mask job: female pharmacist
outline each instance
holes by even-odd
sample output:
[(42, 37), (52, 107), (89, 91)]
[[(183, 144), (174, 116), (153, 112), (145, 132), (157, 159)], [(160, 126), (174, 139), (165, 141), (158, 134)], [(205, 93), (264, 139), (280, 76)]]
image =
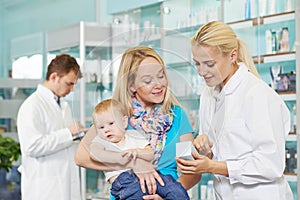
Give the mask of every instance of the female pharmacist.
[(194, 145), (202, 155), (193, 154), (195, 160), (189, 161), (177, 158), (177, 164), (183, 174), (195, 174), (210, 173), (214, 175), (214, 186), (216, 199), (222, 199), (226, 200), (239, 199), (245, 200), (249, 199), (256, 200), (262, 199), (283, 200), (293, 199), (291, 190), (283, 175), (285, 164), (285, 140), (289, 132), (290, 124), (290, 114), (285, 104), (278, 94), (259, 78), (251, 57), (243, 43), (229, 26), (221, 22), (209, 22), (198, 30), (192, 39), (192, 52), (194, 61), (200, 76), (202, 76), (208, 86), (202, 94), (200, 102), (200, 134), (194, 141)]

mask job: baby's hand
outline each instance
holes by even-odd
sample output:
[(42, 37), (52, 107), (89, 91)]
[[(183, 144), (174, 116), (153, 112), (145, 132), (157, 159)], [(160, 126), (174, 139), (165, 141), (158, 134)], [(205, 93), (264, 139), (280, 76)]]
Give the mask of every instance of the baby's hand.
[(137, 156), (137, 151), (134, 149), (128, 149), (130, 150), (126, 150), (122, 152), (122, 157), (124, 157), (128, 159), (126, 160), (136, 160)]

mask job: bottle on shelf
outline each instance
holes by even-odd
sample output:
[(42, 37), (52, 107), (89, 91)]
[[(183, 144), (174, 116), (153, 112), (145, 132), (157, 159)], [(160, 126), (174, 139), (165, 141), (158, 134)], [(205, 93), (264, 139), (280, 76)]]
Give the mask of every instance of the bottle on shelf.
[(272, 30), (271, 34), (272, 32), (272, 53), (276, 53), (277, 51), (277, 34), (276, 30)]
[(279, 52), (289, 52), (289, 32), (287, 27), (283, 27), (281, 31), (281, 38), (280, 43)]
[(292, 0), (286, 0), (285, 9), (286, 12), (292, 11)]
[(291, 173), (295, 173), (297, 168), (297, 162), (296, 157), (297, 159), (297, 153), (295, 148), (291, 148), (290, 151), (291, 156), (290, 159), (289, 165), (290, 167), (290, 171)]
[(276, 13), (276, 0), (270, 0), (268, 1), (269, 3), (269, 7), (268, 5), (269, 9), (269, 13), (267, 13), (271, 15)]
[(296, 102), (293, 106), (293, 124), (292, 131), (296, 132), (297, 130), (297, 109)]
[(272, 38), (272, 33), (268, 28), (265, 32), (266, 44), (266, 54), (271, 54), (272, 52), (272, 41), (273, 43)]
[(213, 181), (211, 180), (210, 179), (207, 183), (206, 199), (209, 200), (215, 200), (214, 190), (213, 185)]
[(199, 199), (204, 200), (208, 199), (206, 197), (207, 188), (207, 185), (201, 185), (201, 198)]
[(285, 155), (286, 159), (286, 166), (284, 172), (287, 173), (291, 171), (290, 168), (290, 164), (289, 164), (291, 156), (290, 153), (290, 149), (288, 148), (285, 149), (285, 153), (286, 157)]
[(267, 0), (260, 0), (259, 8), (259, 12), (260, 16), (265, 16), (267, 13)]
[(245, 5), (245, 19), (250, 19), (251, 17), (251, 5), (250, 1), (252, 0), (246, 0)]

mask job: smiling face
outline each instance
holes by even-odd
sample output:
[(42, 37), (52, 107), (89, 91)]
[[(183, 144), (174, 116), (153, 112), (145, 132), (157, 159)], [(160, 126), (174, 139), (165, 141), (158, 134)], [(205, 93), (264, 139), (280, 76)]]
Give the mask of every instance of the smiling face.
[(127, 116), (123, 116), (118, 112), (113, 112), (115, 111), (111, 108), (110, 108), (106, 110), (106, 111), (98, 113), (94, 113), (93, 117), (97, 132), (100, 136), (102, 138), (108, 141), (121, 144), (124, 140), (125, 133), (125, 129), (127, 126), (127, 120), (128, 120)]
[(136, 77), (134, 82), (130, 89), (134, 94), (137, 99), (142, 105), (146, 109), (150, 109), (153, 104), (162, 103), (165, 97), (167, 87), (168, 83), (166, 77), (163, 67), (157, 60), (151, 57), (146, 57), (140, 64), (136, 73)]
[(227, 56), (223, 54), (215, 48), (206, 46), (193, 45), (192, 49), (193, 59), (197, 68), (199, 75), (204, 78), (207, 85), (211, 87), (216, 86), (221, 84), (225, 85), (239, 67), (235, 64), (236, 62), (236, 50), (231, 51)]

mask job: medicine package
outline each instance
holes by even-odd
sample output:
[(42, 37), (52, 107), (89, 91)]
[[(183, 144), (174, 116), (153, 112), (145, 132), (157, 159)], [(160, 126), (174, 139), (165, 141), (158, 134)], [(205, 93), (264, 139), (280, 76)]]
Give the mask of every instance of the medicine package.
[(192, 152), (194, 152), (198, 154), (198, 152), (195, 148), (191, 141), (184, 141), (186, 142), (182, 142), (176, 143), (176, 157), (182, 158), (186, 160), (194, 160), (193, 155), (192, 157)]

